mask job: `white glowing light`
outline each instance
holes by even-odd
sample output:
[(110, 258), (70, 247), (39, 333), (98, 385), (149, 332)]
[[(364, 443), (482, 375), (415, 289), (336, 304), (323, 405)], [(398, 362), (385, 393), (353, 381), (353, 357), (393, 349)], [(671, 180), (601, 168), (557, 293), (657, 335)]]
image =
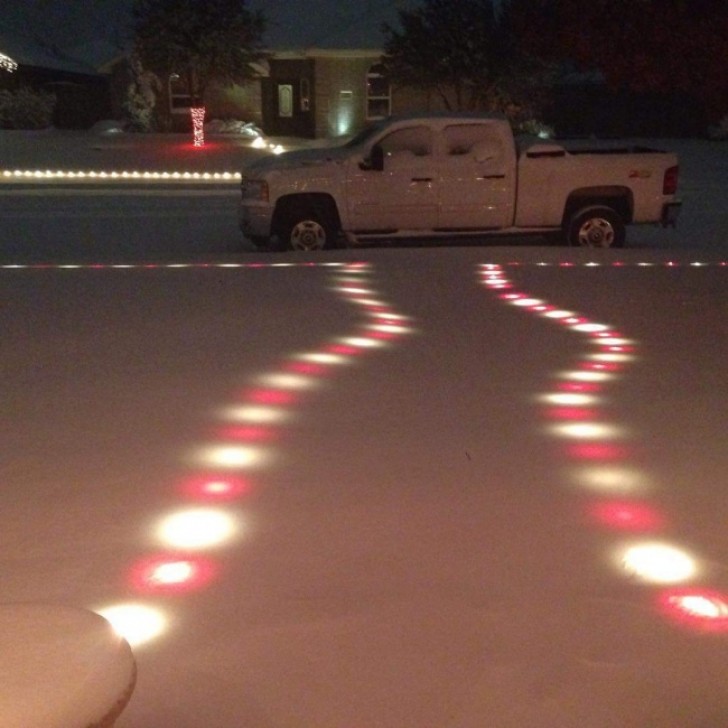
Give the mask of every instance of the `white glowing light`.
[(151, 577), (154, 582), (167, 585), (183, 583), (189, 579), (194, 573), (194, 569), (191, 563), (186, 561), (180, 561), (161, 564), (155, 568)]
[(314, 387), (318, 383), (313, 379), (299, 374), (279, 373), (272, 373), (260, 377), (258, 381), (263, 385), (283, 389), (305, 389)]
[(386, 343), (381, 340), (363, 337), (347, 337), (342, 339), (341, 338), (341, 343), (355, 347), (366, 348), (384, 346)]
[(217, 546), (229, 540), (236, 531), (236, 523), (230, 514), (219, 510), (202, 508), (182, 511), (167, 517), (159, 524), (158, 533), (160, 540), (170, 547), (185, 549), (203, 549)]
[(540, 400), (552, 404), (566, 406), (578, 406), (591, 405), (597, 402), (598, 398), (592, 395), (576, 393), (548, 393), (540, 397)]
[(572, 312), (561, 310), (551, 310), (553, 311), (548, 311), (543, 314), (546, 317), (555, 319), (559, 319), (568, 318), (576, 315)]
[(148, 170), (143, 172), (124, 170), (119, 171), (89, 170), (2, 170), (2, 176), (15, 178), (20, 181), (27, 180), (44, 180), (67, 179), (89, 183), (106, 180), (108, 178), (149, 182), (168, 182), (172, 180), (186, 182), (193, 180), (197, 182), (203, 181), (224, 182), (239, 182), (241, 174), (237, 172), (206, 172), (152, 171)]
[(514, 305), (527, 307), (530, 306), (534, 306), (539, 305), (544, 303), (541, 300), (532, 298), (519, 298), (512, 301)]
[(221, 411), (221, 416), (225, 419), (232, 421), (259, 423), (257, 424), (279, 422), (287, 418), (287, 411), (278, 408), (263, 406), (239, 406), (237, 407), (229, 407)]
[(606, 362), (623, 362), (632, 361), (635, 359), (634, 355), (621, 353), (597, 353), (586, 357), (590, 360)]
[(166, 628), (166, 619), (160, 611), (142, 604), (127, 603), (105, 607), (95, 611), (109, 622), (116, 633), (125, 639), (133, 648), (150, 641), (161, 634)]
[(602, 372), (586, 371), (576, 370), (578, 371), (565, 372), (562, 376), (566, 379), (587, 382), (599, 382), (608, 380), (612, 378), (610, 374)]
[(408, 316), (400, 314), (383, 312), (373, 312), (371, 317), (387, 320), (404, 322), (411, 320)]
[(260, 464), (263, 458), (262, 451), (258, 448), (240, 445), (213, 445), (204, 449), (200, 454), (199, 459), (207, 465), (215, 467), (234, 469), (239, 469), (246, 468)]
[(651, 483), (646, 473), (633, 468), (616, 466), (592, 466), (585, 468), (580, 468), (572, 471), (572, 478), (577, 484), (582, 485), (594, 490), (616, 494), (630, 493), (636, 490), (641, 491), (650, 487)]
[(369, 326), (368, 325), (368, 329), (384, 333), (408, 333), (412, 330), (410, 328), (405, 326), (393, 324), (374, 324)]
[(728, 618), (728, 604), (717, 599), (699, 595), (682, 595), (670, 597), (670, 602), (692, 616), (709, 619), (724, 619)]
[(597, 339), (593, 342), (600, 346), (617, 346), (630, 345), (634, 343), (632, 340), (620, 337), (601, 337)]
[(339, 286), (337, 291), (348, 293), (353, 293), (370, 294), (373, 292), (369, 289), (355, 286)]
[(573, 330), (586, 333), (596, 333), (606, 331), (611, 328), (603, 324), (593, 323), (586, 322), (586, 323), (575, 324), (571, 326)]
[(271, 150), (274, 155), (278, 155), (284, 152), (285, 150), (283, 146), (279, 144), (275, 145), (270, 145)]
[(342, 364), (348, 361), (347, 357), (338, 354), (319, 352), (321, 353), (314, 352), (299, 355), (297, 358), (303, 361), (328, 365), (333, 364)]
[(629, 547), (622, 552), (620, 559), (622, 567), (630, 574), (645, 581), (656, 583), (675, 583), (684, 581), (693, 577), (697, 570), (696, 560), (684, 551), (670, 545), (658, 543), (649, 543)]
[(579, 422), (581, 423), (570, 423), (555, 425), (549, 429), (557, 435), (579, 439), (609, 439), (621, 436), (619, 431), (616, 427), (595, 423)]

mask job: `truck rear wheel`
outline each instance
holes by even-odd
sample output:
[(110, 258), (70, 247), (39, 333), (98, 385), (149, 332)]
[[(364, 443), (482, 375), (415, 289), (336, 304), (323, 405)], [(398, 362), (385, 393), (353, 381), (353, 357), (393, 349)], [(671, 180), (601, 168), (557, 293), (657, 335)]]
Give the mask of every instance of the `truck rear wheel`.
[(569, 220), (566, 232), (567, 243), (572, 246), (601, 248), (620, 247), (624, 245), (626, 234), (624, 221), (615, 210), (607, 206), (592, 206), (577, 211)]

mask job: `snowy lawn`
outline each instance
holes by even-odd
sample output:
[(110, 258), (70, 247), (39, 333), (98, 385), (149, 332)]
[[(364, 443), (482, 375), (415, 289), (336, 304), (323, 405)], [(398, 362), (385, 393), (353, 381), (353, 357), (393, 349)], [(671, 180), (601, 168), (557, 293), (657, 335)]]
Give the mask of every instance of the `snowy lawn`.
[[(678, 231), (656, 231), (621, 253), (528, 247), (478, 247), (345, 251), (310, 256), (241, 254), (155, 265), (129, 256), (99, 267), (0, 267), (0, 398), (3, 403), (0, 530), (1, 600), (68, 604), (102, 611), (130, 637), (139, 667), (139, 683), (117, 728), (687, 728), (728, 726), (728, 544), (726, 488), (728, 266), (722, 265), (727, 247), (725, 146), (683, 141), (685, 216)], [(125, 163), (136, 153), (154, 167), (178, 156), (158, 147), (95, 151), (80, 134), (75, 167), (88, 157)], [(53, 143), (59, 165), (74, 162), (67, 147)], [(193, 160), (227, 170), (222, 154)], [(40, 144), (26, 145), (28, 165)]]

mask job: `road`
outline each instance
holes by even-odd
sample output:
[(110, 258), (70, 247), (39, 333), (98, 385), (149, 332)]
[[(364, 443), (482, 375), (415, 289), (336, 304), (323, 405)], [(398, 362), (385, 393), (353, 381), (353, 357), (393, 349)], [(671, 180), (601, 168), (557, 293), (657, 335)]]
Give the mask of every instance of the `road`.
[[(0, 261), (9, 263), (55, 261), (79, 261), (200, 260), (212, 256), (235, 257), (250, 250), (251, 246), (243, 240), (237, 225), (237, 185), (234, 181), (221, 184), (108, 184), (36, 183), (11, 184), (0, 182)], [(726, 213), (695, 194), (686, 206), (678, 228), (666, 230), (658, 227), (632, 227), (628, 229), (628, 247), (634, 249), (703, 251), (713, 256), (728, 249), (724, 234)], [(443, 242), (439, 244), (499, 247), (506, 245), (549, 245), (547, 240), (529, 238), (500, 237)]]
[(728, 721), (728, 533), (725, 528), (728, 270), (717, 257), (695, 267), (690, 252), (627, 251), (621, 258), (578, 251), (477, 248), (346, 251), (316, 256), (246, 256), (215, 263), (70, 267), (2, 267), (0, 285), (3, 508), (0, 513), (3, 600), (65, 602), (131, 618), (140, 683), (118, 726), (369, 728), (565, 728), (723, 727)]
[(97, 184), (80, 187), (66, 184), (42, 185), (0, 185), (0, 212), (3, 222), (0, 232), (0, 259), (10, 262), (39, 261), (177, 259), (239, 252), (243, 241), (237, 226), (237, 185), (233, 183), (218, 185), (179, 185), (147, 184), (142, 186), (129, 184), (114, 186)]

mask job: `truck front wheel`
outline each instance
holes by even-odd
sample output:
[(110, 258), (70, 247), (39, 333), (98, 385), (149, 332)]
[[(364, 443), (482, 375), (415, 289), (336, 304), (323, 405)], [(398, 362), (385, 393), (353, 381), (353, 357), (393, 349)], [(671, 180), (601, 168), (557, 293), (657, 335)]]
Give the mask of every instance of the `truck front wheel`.
[(286, 213), (280, 229), (280, 245), (285, 249), (297, 251), (313, 251), (334, 248), (337, 240), (337, 231), (336, 226), (325, 212), (313, 212), (302, 210), (291, 210)]
[(604, 248), (615, 247), (622, 247), (625, 241), (626, 233), (624, 221), (620, 215), (611, 207), (603, 206), (593, 206), (579, 210), (570, 218), (565, 232), (568, 244), (572, 246)]

